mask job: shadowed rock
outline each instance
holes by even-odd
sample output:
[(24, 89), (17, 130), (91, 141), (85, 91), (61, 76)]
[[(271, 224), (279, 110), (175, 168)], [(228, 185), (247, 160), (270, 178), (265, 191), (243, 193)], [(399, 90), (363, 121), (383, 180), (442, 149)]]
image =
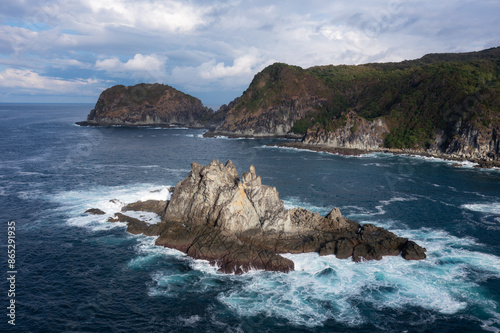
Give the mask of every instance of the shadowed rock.
[(97, 208), (92, 208), (85, 211), (86, 214), (97, 215), (103, 215), (107, 214), (103, 211)]
[(387, 255), (394, 256), (400, 255), (407, 260), (425, 259), (425, 249), (406, 238), (399, 237), (387, 230), (370, 224), (362, 225), (343, 216), (338, 208), (334, 208), (326, 217), (301, 208), (286, 210), (276, 188), (263, 185), (253, 166), (243, 174), (241, 180), (233, 163), (229, 160), (225, 165), (214, 159), (209, 165), (205, 166), (192, 162), (190, 175), (175, 186), (170, 201), (153, 201), (139, 202), (127, 205), (124, 210), (141, 210), (154, 212), (162, 217), (162, 222), (157, 225), (150, 225), (120, 213), (115, 214), (115, 220), (128, 223), (128, 231), (134, 233), (143, 233), (147, 235), (159, 235), (156, 244), (179, 250), (196, 259), (204, 259), (217, 266), (221, 272), (238, 274), (254, 269), (287, 272), (294, 269), (293, 262), (279, 255), (278, 253), (297, 253), (316, 252), (322, 255), (335, 255), (341, 259), (352, 257), (353, 261), (378, 260)]
[(168, 201), (151, 200), (146, 200), (148, 201), (140, 201), (126, 205), (122, 210), (123, 212), (130, 211), (145, 211), (154, 213), (158, 215), (163, 218), (166, 208)]
[(138, 234), (143, 234), (147, 236), (155, 236), (159, 234), (159, 224), (149, 224), (136, 218), (131, 217), (120, 213), (116, 213), (114, 217), (108, 219), (108, 222), (122, 222), (127, 223), (127, 232), (137, 235)]

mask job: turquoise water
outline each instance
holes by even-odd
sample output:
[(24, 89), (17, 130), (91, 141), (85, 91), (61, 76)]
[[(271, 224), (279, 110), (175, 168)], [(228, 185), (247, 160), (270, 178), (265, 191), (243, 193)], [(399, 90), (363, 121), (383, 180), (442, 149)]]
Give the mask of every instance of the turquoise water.
[[(470, 331), (500, 332), (500, 171), (453, 167), (451, 162), (413, 157), (373, 154), (362, 157), (345, 157), (328, 154), (266, 147), (280, 140), (202, 138), (203, 130), (140, 128), (91, 128), (75, 126), (74, 122), (85, 118), (92, 105), (0, 104), (0, 212), (3, 271), (7, 271), (7, 221), (16, 220), (17, 267), (16, 292), (16, 331), (25, 332), (281, 332)], [(153, 246), (154, 238), (127, 234), (123, 225), (105, 223), (107, 217), (120, 210), (123, 204), (141, 199), (166, 199), (169, 188), (188, 175), (191, 161), (206, 164), (215, 158), (223, 162), (231, 158), (241, 174), (254, 164), (264, 183), (276, 187), (287, 207), (302, 207), (325, 214), (337, 205), (345, 216), (363, 223), (372, 223), (414, 240), (427, 248), (428, 260), (410, 263), (399, 257), (360, 263), (312, 254), (284, 255), (295, 262), (296, 271), (289, 274), (256, 271), (240, 276), (220, 274), (205, 262), (190, 259), (178, 251)], [(97, 207), (106, 212), (105, 216), (86, 216), (83, 211)], [(4, 315), (0, 331), (13, 331)], [(157, 222), (157, 216), (147, 215), (149, 223)], [(5, 280), (0, 287), (7, 293)]]

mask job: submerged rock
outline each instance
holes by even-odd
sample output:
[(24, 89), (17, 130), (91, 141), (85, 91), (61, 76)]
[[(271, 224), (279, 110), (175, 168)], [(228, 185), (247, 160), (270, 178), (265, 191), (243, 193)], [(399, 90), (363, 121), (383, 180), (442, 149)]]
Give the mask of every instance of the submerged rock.
[(92, 215), (105, 215), (106, 213), (100, 209), (96, 208), (93, 208), (86, 210), (84, 213)]
[(134, 233), (143, 233), (147, 235), (159, 235), (155, 244), (179, 250), (196, 259), (204, 259), (217, 266), (221, 272), (238, 274), (254, 269), (287, 272), (294, 269), (293, 262), (277, 253), (297, 253), (316, 252), (322, 255), (335, 255), (342, 260), (351, 257), (355, 261), (378, 259), (388, 255), (395, 256), (399, 255), (408, 260), (418, 260), (426, 257), (424, 248), (406, 238), (399, 237), (387, 230), (370, 224), (362, 225), (343, 216), (338, 208), (334, 208), (326, 217), (301, 208), (286, 210), (275, 187), (263, 185), (253, 166), (240, 178), (232, 161), (223, 164), (214, 159), (210, 164), (204, 166), (192, 162), (190, 175), (175, 186), (170, 201), (153, 201), (139, 202), (127, 205), (124, 210), (142, 210), (157, 213), (162, 219), (161, 223), (153, 226), (120, 213), (116, 214), (112, 221), (120, 221), (128, 223), (128, 231)]

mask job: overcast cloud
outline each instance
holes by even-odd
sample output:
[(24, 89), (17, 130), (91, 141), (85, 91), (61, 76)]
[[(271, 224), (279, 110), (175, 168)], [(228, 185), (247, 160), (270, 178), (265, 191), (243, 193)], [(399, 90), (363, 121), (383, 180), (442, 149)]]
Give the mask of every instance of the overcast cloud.
[(45, 102), (95, 102), (102, 90), (115, 84), (129, 85), (141, 82), (158, 82), (167, 84), (199, 98), (207, 105), (215, 107), (229, 102), (244, 91), (256, 73), (275, 61), (306, 67), (317, 65), (396, 61), (418, 58), (427, 53), (475, 51), (500, 45), (500, 1), (372, 0), (346, 1), (248, 1), (106, 0), (7, 0), (0, 3), (0, 102), (22, 101)]

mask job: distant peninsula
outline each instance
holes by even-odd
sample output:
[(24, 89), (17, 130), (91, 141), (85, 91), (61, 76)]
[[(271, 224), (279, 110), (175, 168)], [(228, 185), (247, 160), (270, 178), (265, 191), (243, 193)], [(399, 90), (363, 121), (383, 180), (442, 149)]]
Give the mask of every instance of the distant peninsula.
[(358, 149), (364, 151), (377, 151), (406, 152), (462, 160), (470, 160), (486, 165), (499, 165), (500, 155), (500, 47), (477, 52), (449, 54), (430, 54), (416, 60), (393, 63), (379, 63), (351, 66), (319, 66), (306, 69), (281, 63), (272, 64), (256, 75), (246, 91), (227, 106), (223, 106), (219, 111), (224, 113), (224, 122), (214, 130), (207, 132), (205, 136), (281, 136), (300, 135), (303, 139), (294, 147), (334, 149)]
[(364, 152), (380, 151), (417, 154), (477, 162), (483, 166), (500, 166), (500, 46), (478, 52), (439, 54), (429, 54), (419, 59), (394, 63), (376, 63), (360, 65), (317, 66), (306, 69), (281, 63), (270, 65), (256, 75), (242, 95), (215, 112), (203, 106), (198, 99), (180, 92), (169, 86), (143, 84), (131, 87), (116, 86), (104, 91), (83, 125), (118, 125), (129, 126), (148, 125), (201, 127), (210, 129), (204, 136), (253, 137), (286, 137), (300, 139), (293, 147), (339, 152), (356, 150)]

